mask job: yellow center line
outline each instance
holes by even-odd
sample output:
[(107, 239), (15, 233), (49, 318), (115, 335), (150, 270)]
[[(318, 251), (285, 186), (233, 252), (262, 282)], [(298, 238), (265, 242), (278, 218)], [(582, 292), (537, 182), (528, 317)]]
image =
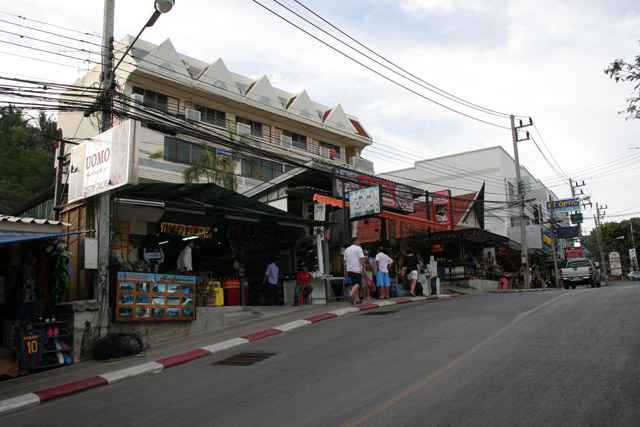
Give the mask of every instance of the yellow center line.
[(415, 383), (387, 401), (380, 404), (376, 404), (376, 408), (344, 424), (344, 426), (349, 427), (358, 426), (384, 411), (388, 410), (392, 406), (416, 392), (451, 369), (458, 365), (485, 347), (493, 341), (511, 329), (521, 321), (536, 312), (553, 303), (557, 300), (569, 294), (565, 293), (531, 310), (522, 313), (508, 324), (492, 335), (480, 343), (476, 345), (464, 354), (433, 372), (423, 379)]
[[(146, 353), (146, 357), (163, 352), (177, 349), (209, 340), (233, 334), (253, 328), (259, 327), (277, 321), (284, 320), (300, 316), (301, 312), (296, 312), (287, 315), (268, 317), (261, 322), (238, 327), (231, 330), (210, 335), (210, 330), (195, 335), (206, 334), (206, 336), (168, 347), (161, 348)], [(66, 378), (75, 375), (95, 371), (107, 366), (115, 366), (129, 361), (133, 358), (128, 358), (120, 360), (93, 365), (85, 368), (77, 368), (68, 373), (62, 373), (54, 376), (44, 377), (12, 386), (7, 387), (3, 387), (3, 391), (12, 391), (34, 386), (54, 380)], [(308, 313), (314, 313), (318, 311), (327, 310), (327, 307), (320, 307), (313, 309), (309, 309), (304, 312), (304, 317), (309, 317)]]

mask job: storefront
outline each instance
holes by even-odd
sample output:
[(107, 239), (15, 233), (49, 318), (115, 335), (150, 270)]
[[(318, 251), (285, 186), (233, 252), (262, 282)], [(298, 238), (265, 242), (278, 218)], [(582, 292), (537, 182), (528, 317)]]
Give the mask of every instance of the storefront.
[(70, 224), (57, 221), (7, 216), (0, 216), (0, 355), (2, 359), (0, 377), (15, 377), (21, 371), (35, 372), (73, 363), (73, 341), (69, 315), (57, 305), (64, 300), (68, 287), (71, 268), (69, 261), (70, 253), (66, 242), (77, 239), (84, 231), (70, 231)]

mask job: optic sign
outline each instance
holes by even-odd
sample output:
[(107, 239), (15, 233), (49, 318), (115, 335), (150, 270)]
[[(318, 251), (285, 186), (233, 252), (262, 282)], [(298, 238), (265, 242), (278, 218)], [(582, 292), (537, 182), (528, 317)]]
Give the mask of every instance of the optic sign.
[(582, 248), (580, 247), (570, 247), (564, 249), (565, 253), (565, 257), (566, 259), (573, 258), (581, 258), (582, 256)]
[(131, 119), (113, 128), (72, 149), (71, 154), (68, 201), (72, 202), (102, 193), (127, 184), (137, 184), (137, 175), (135, 141), (136, 130), (139, 130), (140, 124)]
[(555, 212), (553, 213), (562, 212), (568, 212), (577, 211), (581, 210), (579, 198), (570, 198), (572, 199), (554, 200), (556, 201), (546, 202), (547, 213)]
[(352, 191), (349, 194), (349, 215), (350, 219), (362, 218), (382, 213), (382, 207), (381, 186), (374, 186)]

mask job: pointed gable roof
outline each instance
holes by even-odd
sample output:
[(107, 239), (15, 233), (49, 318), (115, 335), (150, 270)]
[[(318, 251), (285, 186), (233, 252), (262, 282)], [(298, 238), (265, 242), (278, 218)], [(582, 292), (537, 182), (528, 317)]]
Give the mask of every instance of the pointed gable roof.
[(286, 109), (291, 113), (305, 118), (313, 121), (317, 123), (322, 123), (311, 100), (305, 89), (303, 91), (291, 99), (288, 103)]
[(198, 81), (203, 84), (205, 90), (212, 90), (212, 86), (221, 90), (230, 92), (237, 95), (241, 94), (238, 88), (221, 57), (219, 59), (209, 65), (202, 74), (198, 77)]
[(166, 39), (163, 43), (159, 45), (145, 56), (143, 61), (139, 67), (171, 78), (186, 83), (191, 84), (193, 80), (186, 66), (178, 54), (170, 39)]
[(250, 99), (280, 110), (285, 110), (270, 82), (265, 75), (250, 85), (245, 95)]
[(356, 133), (350, 122), (341, 105), (337, 104), (324, 113), (323, 118), (323, 122), (328, 125), (348, 133)]

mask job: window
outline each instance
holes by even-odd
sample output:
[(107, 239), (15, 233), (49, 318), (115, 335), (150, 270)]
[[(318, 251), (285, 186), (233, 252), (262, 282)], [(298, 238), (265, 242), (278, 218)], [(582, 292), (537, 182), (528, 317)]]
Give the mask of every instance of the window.
[(168, 106), (168, 96), (152, 91), (144, 89), (137, 87), (133, 87), (133, 94), (139, 94), (144, 96), (143, 105), (153, 108), (161, 110), (167, 112)]
[(175, 138), (166, 136), (164, 139), (164, 147), (163, 160), (186, 164), (197, 164), (199, 161), (204, 149), (201, 145)]
[(307, 141), (306, 136), (302, 135), (292, 132), (284, 130), (282, 130), (282, 135), (290, 137), (292, 140), (292, 146), (301, 149), (306, 150), (307, 148)]
[(337, 158), (338, 157), (340, 153), (340, 146), (328, 143), (321, 141), (319, 141), (319, 146), (331, 150), (335, 150), (335, 154)]
[(241, 163), (241, 172), (243, 176), (260, 180), (264, 180), (266, 181), (275, 178), (283, 173), (283, 165), (280, 163), (258, 158), (251, 158), (249, 159), (243, 159)]
[(250, 126), (251, 130), (251, 135), (257, 137), (262, 137), (262, 127), (263, 127), (262, 123), (257, 122), (252, 120), (240, 117), (236, 117), (236, 122), (239, 123)]
[(206, 107), (200, 106), (195, 106), (195, 109), (201, 113), (201, 121), (223, 127), (226, 127), (226, 114), (225, 112)]

